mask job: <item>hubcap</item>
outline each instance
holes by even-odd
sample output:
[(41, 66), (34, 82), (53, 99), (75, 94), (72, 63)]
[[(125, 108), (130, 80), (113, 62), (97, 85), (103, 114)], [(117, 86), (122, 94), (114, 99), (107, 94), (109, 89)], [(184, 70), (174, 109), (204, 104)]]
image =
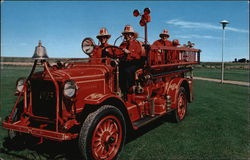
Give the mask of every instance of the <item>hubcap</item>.
[(95, 159), (113, 159), (117, 154), (119, 150), (122, 140), (122, 126), (120, 122), (115, 116), (111, 115), (110, 116), (104, 117), (97, 125), (93, 133), (92, 142), (92, 154)]

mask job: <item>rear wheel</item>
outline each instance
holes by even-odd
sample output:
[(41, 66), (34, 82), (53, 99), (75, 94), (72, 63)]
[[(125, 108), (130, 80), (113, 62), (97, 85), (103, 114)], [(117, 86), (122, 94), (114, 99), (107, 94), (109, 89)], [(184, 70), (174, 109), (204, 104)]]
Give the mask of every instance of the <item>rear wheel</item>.
[(105, 159), (112, 160), (117, 158), (119, 154), (123, 147), (125, 139), (126, 133), (126, 127), (124, 118), (120, 110), (110, 105), (104, 105), (96, 111), (90, 114), (84, 122), (80, 133), (79, 140), (79, 147), (82, 154), (84, 158), (88, 160), (91, 159)]
[(184, 119), (185, 116), (187, 111), (187, 97), (184, 87), (180, 87), (178, 94), (177, 102), (177, 106), (174, 112), (174, 120), (177, 122), (179, 122)]

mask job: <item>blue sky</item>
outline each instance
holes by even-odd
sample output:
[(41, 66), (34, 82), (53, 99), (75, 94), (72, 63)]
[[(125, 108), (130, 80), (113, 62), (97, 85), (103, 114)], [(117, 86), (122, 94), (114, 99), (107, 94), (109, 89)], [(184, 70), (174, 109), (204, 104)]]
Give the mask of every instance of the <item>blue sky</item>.
[[(76, 58), (86, 57), (80, 47), (82, 39), (86, 37), (92, 37), (97, 44), (96, 36), (101, 27), (106, 27), (112, 36), (109, 41), (112, 45), (115, 39), (120, 36), (126, 23), (132, 25), (139, 34), (140, 37), (144, 37), (144, 29), (139, 24), (140, 17), (135, 18), (132, 14), (134, 9), (138, 9), (142, 12), (145, 7), (151, 8), (151, 17), (152, 21), (148, 24), (148, 30), (149, 42), (152, 43), (159, 38), (159, 34), (164, 29), (168, 29), (170, 34), (170, 40), (177, 39), (183, 44), (190, 40), (196, 44), (195, 48), (202, 49), (201, 61), (221, 61), (221, 44), (222, 30), (220, 21), (226, 19), (231, 23), (226, 27), (226, 36), (224, 58), (225, 61), (232, 61), (236, 58), (249, 58), (249, 10), (247, 1), (150, 1), (116, 1), (62, 1), (18, 2), (14, 2), (2, 2), (1, 5), (2, 12), (1, 17), (1, 56), (31, 57), (38, 42), (38, 40), (42, 40), (43, 44), (47, 49), (49, 57), (78, 57)], [(122, 41), (117, 41), (118, 46)]]

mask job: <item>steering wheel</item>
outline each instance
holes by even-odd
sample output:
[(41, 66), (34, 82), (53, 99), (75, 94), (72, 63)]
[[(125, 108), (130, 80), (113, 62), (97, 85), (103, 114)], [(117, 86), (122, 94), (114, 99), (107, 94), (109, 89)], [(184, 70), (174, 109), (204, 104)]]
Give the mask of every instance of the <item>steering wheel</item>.
[(127, 57), (127, 53), (124, 52), (122, 48), (115, 46), (108, 46), (104, 48), (103, 48), (102, 52), (102, 56), (106, 56), (111, 58), (113, 59), (117, 59), (117, 58), (121, 60), (121, 59), (125, 59)]

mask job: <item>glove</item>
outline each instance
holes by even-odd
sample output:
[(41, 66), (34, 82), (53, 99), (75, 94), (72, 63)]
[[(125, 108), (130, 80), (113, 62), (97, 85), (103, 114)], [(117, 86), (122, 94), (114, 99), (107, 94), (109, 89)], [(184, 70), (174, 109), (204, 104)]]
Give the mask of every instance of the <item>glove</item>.
[(127, 49), (125, 48), (124, 48), (123, 51), (128, 54), (131, 52)]

